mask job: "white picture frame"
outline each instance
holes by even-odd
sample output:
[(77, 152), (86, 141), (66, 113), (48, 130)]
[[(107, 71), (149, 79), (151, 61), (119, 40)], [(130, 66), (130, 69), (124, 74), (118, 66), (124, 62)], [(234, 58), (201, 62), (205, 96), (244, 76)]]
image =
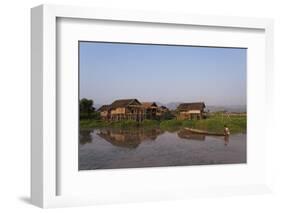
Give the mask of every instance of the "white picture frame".
[[(271, 92), (273, 88), (273, 21), (269, 19), (206, 16), (198, 15), (176, 14), (164, 14), (141, 11), (128, 11), (67, 6), (42, 5), (31, 9), (31, 53), (32, 59), (31, 68), (32, 76), (31, 80), (32, 84), (32, 97), (31, 110), (32, 114), (31, 123), (32, 136), (31, 157), (31, 197), (32, 203), (43, 208), (50, 207), (84, 205), (88, 205), (100, 203), (107, 203), (150, 200), (160, 200), (204, 196), (263, 193), (270, 192), (270, 161), (266, 161), (263, 169), (258, 172), (264, 172), (266, 178), (263, 178), (253, 184), (242, 183), (233, 181), (231, 185), (226, 185), (205, 187), (201, 187), (199, 183), (193, 183), (194, 187), (188, 190), (184, 187), (181, 188), (171, 185), (165, 189), (160, 190), (154, 189), (155, 193), (145, 191), (141, 194), (132, 191), (124, 191), (122, 196), (113, 192), (111, 197), (97, 194), (90, 196), (86, 194), (72, 195), (57, 194), (60, 182), (59, 173), (62, 168), (58, 164), (59, 155), (57, 142), (59, 132), (57, 132), (58, 111), (57, 110), (59, 102), (57, 92), (60, 82), (57, 78), (57, 55), (58, 46), (57, 39), (58, 19), (102, 20), (137, 23), (152, 23), (156, 25), (181, 26), (195, 26), (227, 29), (229, 31), (236, 29), (249, 30), (258, 30), (263, 31), (264, 38), (262, 39), (265, 43), (264, 48), (264, 62), (265, 67), (262, 69), (267, 78), (263, 79), (265, 87), (261, 90), (265, 95), (265, 102), (261, 105), (271, 108), (273, 102)], [(270, 131), (268, 124), (271, 118), (265, 115), (264, 119), (266, 131), (262, 133), (265, 141), (264, 143), (269, 142), (268, 135)], [(142, 173), (152, 171), (150, 168), (149, 171), (134, 171), (134, 173)], [(126, 170), (119, 170), (119, 174), (127, 174)], [(266, 150), (259, 154), (266, 157)], [(159, 176), (163, 170), (158, 170)], [(151, 196), (145, 196), (146, 193), (151, 194)], [(108, 172), (103, 175), (110, 175)]]

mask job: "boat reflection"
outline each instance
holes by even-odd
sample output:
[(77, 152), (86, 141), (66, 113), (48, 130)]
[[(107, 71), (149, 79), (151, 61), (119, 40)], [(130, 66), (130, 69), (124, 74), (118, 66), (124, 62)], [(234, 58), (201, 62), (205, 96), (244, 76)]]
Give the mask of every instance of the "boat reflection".
[(130, 148), (134, 149), (138, 147), (141, 142), (146, 141), (152, 141), (156, 140), (159, 135), (165, 132), (160, 129), (155, 128), (153, 129), (143, 129), (139, 128), (137, 129), (125, 129), (127, 130), (121, 129), (101, 129), (97, 134), (97, 135), (105, 140), (115, 146)]
[(195, 134), (189, 131), (183, 129), (179, 131), (178, 130), (177, 135), (178, 137), (184, 139), (191, 140), (195, 140), (204, 141), (206, 136), (203, 134)]
[[(177, 132), (177, 136), (180, 138), (186, 139), (189, 140), (197, 140), (204, 141), (206, 139), (206, 135), (198, 133), (199, 134), (195, 133), (194, 133), (185, 129), (181, 129), (181, 130)], [(224, 145), (227, 146), (229, 143), (229, 137), (231, 136), (227, 135), (225, 136), (212, 136), (214, 137), (222, 139), (224, 141)]]

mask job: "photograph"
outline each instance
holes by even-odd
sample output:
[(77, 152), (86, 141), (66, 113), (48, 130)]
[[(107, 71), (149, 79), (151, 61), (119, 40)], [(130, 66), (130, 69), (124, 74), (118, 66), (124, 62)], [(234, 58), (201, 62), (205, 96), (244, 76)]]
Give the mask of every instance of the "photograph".
[(247, 48), (219, 47), (183, 45), (84, 41), (78, 41), (79, 111), (78, 171), (87, 170), (159, 167), (211, 165), (236, 164), (247, 164)]

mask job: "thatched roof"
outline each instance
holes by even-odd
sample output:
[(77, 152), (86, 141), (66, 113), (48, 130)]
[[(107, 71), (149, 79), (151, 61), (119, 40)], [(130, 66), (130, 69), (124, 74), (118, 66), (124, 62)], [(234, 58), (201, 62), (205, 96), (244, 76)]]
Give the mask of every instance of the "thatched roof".
[(147, 109), (147, 108), (158, 107), (156, 103), (154, 102), (143, 102), (141, 103), (143, 107)]
[(110, 105), (111, 109), (121, 108), (124, 107), (128, 107), (130, 105), (141, 105), (141, 103), (136, 99), (119, 99), (121, 100), (116, 100)]
[(110, 110), (110, 105), (102, 105), (98, 110), (99, 112), (103, 111), (107, 111)]
[(204, 102), (195, 102), (193, 103), (184, 103), (180, 104), (177, 108), (177, 110), (182, 111), (197, 110), (202, 110), (206, 107), (205, 106)]
[(160, 109), (165, 110), (169, 110), (167, 107), (162, 105), (161, 107), (160, 105)]

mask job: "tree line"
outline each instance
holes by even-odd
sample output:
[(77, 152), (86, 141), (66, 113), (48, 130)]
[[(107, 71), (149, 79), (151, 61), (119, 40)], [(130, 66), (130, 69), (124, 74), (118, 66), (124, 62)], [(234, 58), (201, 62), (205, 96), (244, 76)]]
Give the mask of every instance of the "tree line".
[(94, 105), (94, 101), (90, 99), (89, 99), (84, 98), (79, 101), (79, 107), (80, 119), (99, 119), (100, 117), (100, 115), (93, 106)]

